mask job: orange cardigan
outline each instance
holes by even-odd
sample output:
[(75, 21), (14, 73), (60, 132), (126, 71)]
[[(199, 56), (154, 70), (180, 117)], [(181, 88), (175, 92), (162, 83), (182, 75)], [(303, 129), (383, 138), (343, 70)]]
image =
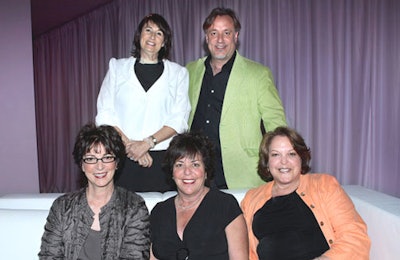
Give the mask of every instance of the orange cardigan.
[[(366, 225), (356, 210), (351, 200), (337, 181), (335, 177), (327, 174), (306, 174), (300, 176), (300, 184), (296, 192), (310, 208), (319, 224), (322, 231), (330, 248), (330, 249), (323, 254), (331, 259), (369, 259), (370, 244), (370, 240), (367, 234), (367, 229)], [(258, 259), (256, 249), (259, 242), (252, 232), (252, 223), (255, 212), (263, 206), (271, 197), (271, 191), (274, 181), (271, 181), (257, 188), (249, 190), (242, 201), (241, 205), (248, 228), (249, 238), (249, 260)]]

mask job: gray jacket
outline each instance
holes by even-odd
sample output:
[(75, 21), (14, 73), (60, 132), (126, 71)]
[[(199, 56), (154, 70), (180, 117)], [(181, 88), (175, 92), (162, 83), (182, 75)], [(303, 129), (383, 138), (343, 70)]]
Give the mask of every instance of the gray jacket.
[[(143, 198), (136, 194), (116, 186), (111, 199), (101, 210), (99, 217), (102, 241), (102, 259), (149, 259), (150, 238), (149, 223), (149, 214)], [(86, 197), (86, 187), (76, 192), (66, 194), (56, 199), (53, 204), (50, 210), (42, 239), (41, 249), (39, 253), (40, 259), (63, 259), (74, 260), (78, 258), (81, 249), (89, 233), (93, 220), (93, 213), (88, 205)]]

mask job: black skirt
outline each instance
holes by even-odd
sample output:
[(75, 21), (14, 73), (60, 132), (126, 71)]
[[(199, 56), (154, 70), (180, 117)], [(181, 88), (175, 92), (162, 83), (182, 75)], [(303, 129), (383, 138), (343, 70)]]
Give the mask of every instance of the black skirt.
[(150, 168), (142, 167), (136, 162), (127, 158), (126, 158), (122, 168), (118, 169), (116, 173), (115, 180), (115, 184), (128, 190), (136, 192), (164, 192), (174, 190), (176, 190), (176, 186), (172, 179), (172, 176), (170, 176), (164, 172), (163, 172), (161, 167), (165, 153), (165, 151), (149, 151), (150, 154), (153, 159), (153, 163)]

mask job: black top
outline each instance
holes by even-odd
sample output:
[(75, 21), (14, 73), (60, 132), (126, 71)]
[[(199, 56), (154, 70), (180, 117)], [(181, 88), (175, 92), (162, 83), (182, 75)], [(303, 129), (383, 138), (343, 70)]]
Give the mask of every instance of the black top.
[(162, 61), (159, 62), (155, 64), (143, 64), (139, 62), (136, 60), (134, 67), (135, 73), (144, 90), (147, 92), (150, 88), (158, 79), (162, 74), (164, 69), (164, 65)]
[(224, 193), (216, 189), (211, 189), (206, 195), (188, 223), (183, 233), (183, 242), (180, 238), (177, 233), (176, 211), (174, 202), (175, 196), (157, 204), (152, 211), (150, 216), (151, 230), (152, 250), (156, 258), (164, 260), (186, 259), (188, 255), (190, 260), (214, 260), (220, 260), (229, 259), (227, 240), (225, 230), (226, 226), (242, 213), (237, 200), (230, 194)]
[(309, 260), (319, 256), (330, 248), (318, 224), (314, 215), (310, 209), (303, 201), (295, 191), (293, 193), (283, 196), (276, 197), (269, 200), (255, 213), (252, 226), (254, 234), (259, 241), (257, 248), (257, 252), (259, 259), (302, 260)]
[(221, 189), (225, 189), (228, 188), (225, 180), (223, 168), (219, 131), (219, 127), (224, 97), (227, 85), (234, 61), (236, 56), (236, 51), (231, 58), (222, 68), (221, 72), (220, 72), (214, 76), (210, 63), (211, 55), (206, 59), (205, 64), (206, 70), (203, 79), (198, 103), (191, 127), (191, 131), (196, 131), (205, 134), (213, 143), (215, 147), (215, 175), (214, 180), (215, 186)]

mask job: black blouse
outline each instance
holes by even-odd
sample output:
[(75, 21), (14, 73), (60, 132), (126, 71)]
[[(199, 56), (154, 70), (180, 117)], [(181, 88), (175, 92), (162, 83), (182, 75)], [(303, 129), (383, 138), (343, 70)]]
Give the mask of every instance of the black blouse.
[(159, 62), (155, 64), (143, 64), (139, 62), (136, 60), (134, 67), (135, 73), (144, 90), (147, 92), (154, 83), (159, 79), (162, 74), (164, 70), (164, 65), (162, 61)]
[(181, 259), (200, 260), (229, 260), (228, 243), (226, 236), (225, 229), (234, 219), (242, 213), (239, 205), (236, 199), (230, 194), (224, 193), (216, 189), (211, 189), (206, 195), (193, 215), (186, 226), (183, 235), (183, 240), (181, 240), (177, 233), (176, 214), (174, 201), (175, 197), (172, 197), (163, 202), (157, 204), (152, 211), (150, 216), (151, 222), (151, 229), (152, 249), (154, 254), (158, 259), (167, 260), (177, 260)]
[(300, 260), (309, 260), (319, 256), (329, 249), (329, 247), (323, 234), (313, 213), (295, 191), (288, 195), (271, 198), (254, 215), (252, 227), (254, 234), (259, 241), (257, 248), (257, 252), (259, 259)]

